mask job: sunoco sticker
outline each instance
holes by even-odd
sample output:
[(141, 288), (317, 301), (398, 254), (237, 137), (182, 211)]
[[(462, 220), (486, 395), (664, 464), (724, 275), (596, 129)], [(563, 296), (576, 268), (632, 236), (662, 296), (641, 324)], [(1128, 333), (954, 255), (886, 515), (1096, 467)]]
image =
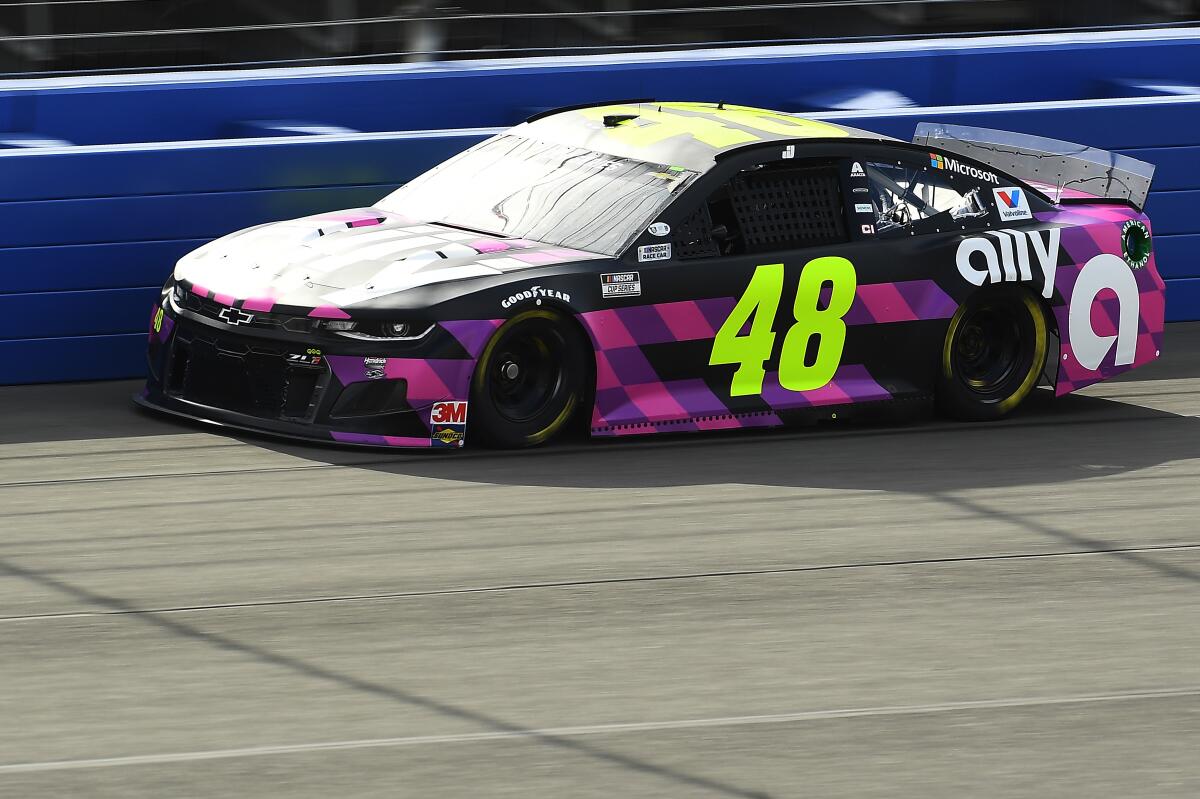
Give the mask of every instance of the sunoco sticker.
[(606, 298), (617, 297), (636, 297), (641, 295), (640, 278), (640, 272), (626, 272), (622, 273), (601, 274), (602, 286), (602, 297)]

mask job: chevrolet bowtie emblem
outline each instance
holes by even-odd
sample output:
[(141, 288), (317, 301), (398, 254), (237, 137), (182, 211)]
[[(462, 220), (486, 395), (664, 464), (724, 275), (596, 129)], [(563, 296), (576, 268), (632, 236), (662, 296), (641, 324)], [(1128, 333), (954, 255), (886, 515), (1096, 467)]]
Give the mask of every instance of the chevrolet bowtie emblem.
[(237, 308), (227, 307), (220, 311), (219, 316), (222, 320), (231, 325), (236, 326), (244, 324), (248, 324), (253, 321), (255, 315), (246, 313)]

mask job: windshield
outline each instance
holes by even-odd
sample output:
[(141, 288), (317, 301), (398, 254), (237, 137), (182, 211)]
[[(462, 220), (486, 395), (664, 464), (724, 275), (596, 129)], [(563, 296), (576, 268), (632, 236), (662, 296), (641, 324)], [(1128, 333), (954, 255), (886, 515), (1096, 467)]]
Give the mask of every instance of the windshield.
[(495, 235), (521, 238), (614, 256), (619, 255), (698, 174), (675, 166), (655, 164), (505, 134), (481, 143), (411, 181), (378, 204), (381, 209), (426, 222), (447, 224)]

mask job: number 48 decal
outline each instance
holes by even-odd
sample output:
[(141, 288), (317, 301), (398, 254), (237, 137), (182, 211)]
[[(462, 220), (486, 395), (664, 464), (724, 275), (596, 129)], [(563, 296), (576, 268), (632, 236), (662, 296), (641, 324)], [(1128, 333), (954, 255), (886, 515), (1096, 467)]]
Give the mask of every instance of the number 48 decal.
[[(794, 322), (786, 332), (779, 360), (779, 383), (786, 390), (801, 392), (822, 388), (832, 380), (840, 363), (846, 336), (846, 325), (843, 319), (853, 303), (857, 286), (854, 264), (842, 257), (824, 257), (809, 262), (801, 272), (793, 309)], [(715, 337), (709, 365), (739, 365), (732, 379), (731, 397), (761, 394), (765, 377), (764, 363), (772, 357), (776, 333), (773, 329), (784, 286), (784, 264), (758, 265), (747, 288)], [(820, 308), (820, 296), (826, 283), (833, 287), (827, 307)], [(805, 362), (813, 335), (820, 338), (812, 363)], [(750, 327), (745, 335), (740, 335), (748, 322)]]

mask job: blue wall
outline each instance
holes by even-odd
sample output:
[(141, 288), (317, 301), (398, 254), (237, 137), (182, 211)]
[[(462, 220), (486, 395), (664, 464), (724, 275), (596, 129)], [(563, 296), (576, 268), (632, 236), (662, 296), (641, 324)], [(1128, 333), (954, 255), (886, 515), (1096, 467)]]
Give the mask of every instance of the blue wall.
[[(1022, 43), (962, 42), (865, 48), (800, 48), (662, 56), (328, 70), (0, 83), (0, 384), (140, 375), (149, 306), (177, 257), (209, 239), (248, 225), (373, 202), (420, 171), (505, 126), (547, 107), (626, 97), (713, 99), (799, 111), (909, 139), (917, 121), (953, 121), (1041, 134), (1125, 152), (1160, 166), (1149, 210), (1155, 221), (1160, 267), (1169, 279), (1169, 314), (1173, 319), (1200, 318), (1200, 269), (1189, 253), (1200, 236), (1200, 217), (1192, 211), (1200, 193), (1200, 96), (1171, 96), (1147, 83), (1200, 83), (1200, 38), (1171, 34), (1168, 39), (1084, 37), (1065, 45), (1032, 37)], [(833, 93), (866, 88), (891, 89), (926, 107), (881, 115), (828, 111)], [(62, 140), (71, 146), (20, 148), (32, 137)], [(290, 135), (298, 121), (327, 134)]]

